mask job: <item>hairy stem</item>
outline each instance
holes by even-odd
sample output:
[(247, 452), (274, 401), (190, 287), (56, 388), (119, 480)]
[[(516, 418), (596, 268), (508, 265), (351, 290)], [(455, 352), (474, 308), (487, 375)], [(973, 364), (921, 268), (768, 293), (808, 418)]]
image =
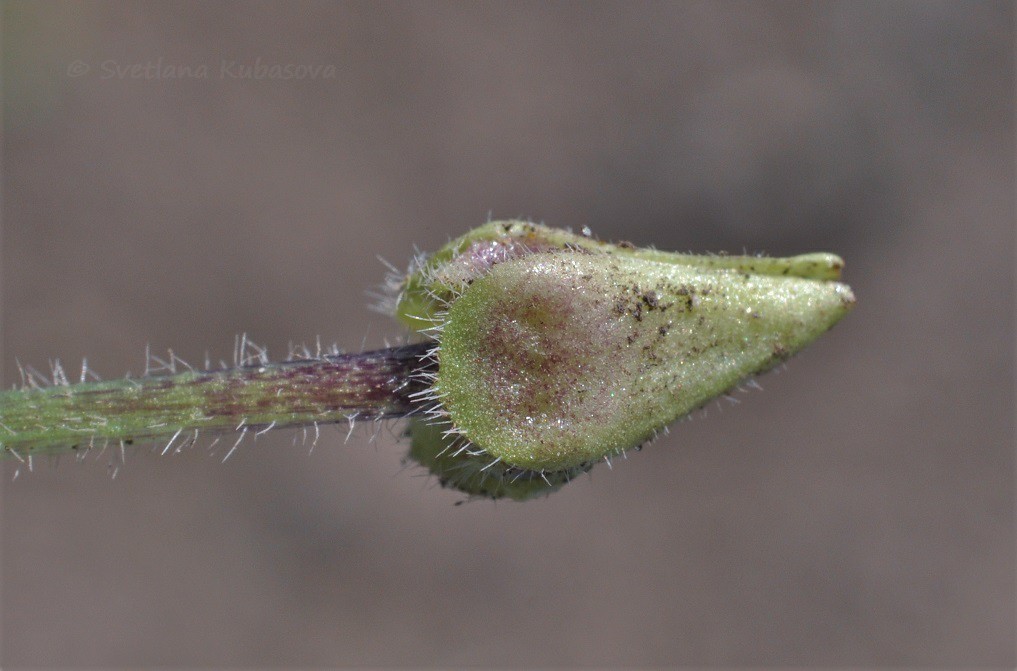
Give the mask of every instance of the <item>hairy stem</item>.
[(204, 431), (258, 431), (270, 428), (297, 427), (342, 422), (356, 418), (385, 418), (405, 416), (413, 410), (412, 395), (424, 386), (417, 375), (429, 365), (425, 355), (431, 345), (419, 344), (361, 353), (326, 356), (313, 359), (243, 366), (216, 371), (197, 371), (140, 378), (16, 390), (0, 393), (0, 453), (21, 456), (31, 453), (169, 439), (185, 441)]

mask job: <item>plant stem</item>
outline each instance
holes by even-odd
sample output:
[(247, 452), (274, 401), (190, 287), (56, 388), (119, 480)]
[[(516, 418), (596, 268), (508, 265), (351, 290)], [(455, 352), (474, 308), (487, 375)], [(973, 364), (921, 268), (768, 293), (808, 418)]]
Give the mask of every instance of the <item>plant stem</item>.
[(0, 453), (21, 457), (41, 451), (59, 451), (168, 439), (166, 450), (179, 439), (178, 446), (205, 431), (261, 431), (270, 428), (303, 427), (362, 419), (392, 418), (408, 415), (413, 409), (412, 394), (425, 388), (417, 373), (426, 371), (428, 344), (424, 343), (355, 354), (331, 355), (313, 359), (242, 366), (215, 371), (197, 371), (100, 382), (27, 388), (0, 393)]

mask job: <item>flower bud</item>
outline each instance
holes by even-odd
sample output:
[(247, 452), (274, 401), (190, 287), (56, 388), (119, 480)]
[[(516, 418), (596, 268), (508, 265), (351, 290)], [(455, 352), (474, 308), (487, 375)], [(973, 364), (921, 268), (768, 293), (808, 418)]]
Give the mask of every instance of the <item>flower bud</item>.
[(448, 483), (472, 494), (525, 498), (554, 489), (597, 462), (645, 443), (669, 424), (736, 386), (739, 381), (773, 368), (826, 331), (851, 308), (855, 300), (848, 286), (834, 281), (844, 263), (835, 255), (815, 254), (784, 259), (677, 254), (604, 243), (564, 231), (518, 222), (498, 222), (475, 230), (416, 266), (405, 281), (397, 315), (407, 323), (435, 328), (437, 369), (426, 397), (428, 415), (443, 426), (441, 434), (415, 429), (414, 455)]

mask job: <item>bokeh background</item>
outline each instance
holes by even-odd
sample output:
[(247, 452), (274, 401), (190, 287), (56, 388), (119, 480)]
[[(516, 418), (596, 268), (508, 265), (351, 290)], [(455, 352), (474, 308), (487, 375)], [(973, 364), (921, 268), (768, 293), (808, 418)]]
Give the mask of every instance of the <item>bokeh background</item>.
[[(55, 356), (74, 368), (82, 357), (108, 378), (141, 371), (145, 343), (192, 360), (230, 358), (235, 334), (246, 332), (278, 358), (291, 342), (335, 341), (350, 350), (402, 336), (396, 324), (366, 308), (385, 271), (375, 254), (399, 265), (490, 218), (524, 217), (672, 250), (795, 253), (828, 249), (844, 256), (859, 306), (840, 325), (731, 408), (712, 408), (637, 455), (538, 502), (453, 504), (462, 498), (400, 463), (406, 448), (395, 426), (378, 435), (328, 430), (311, 455), (286, 432), (247, 443), (224, 465), (200, 448), (164, 459), (136, 449), (112, 480), (105, 459), (46, 464), (12, 482), (14, 463), (2, 465), (2, 654), (3, 668), (46, 667), (837, 665), (1014, 665), (1014, 5), (988, 2), (641, 3), (8, 2), (3, 5), (2, 371), (5, 387), (18, 382), (15, 358), (44, 370)], [(234, 80), (230, 64), (332, 66), (333, 77)], [(205, 65), (206, 79), (163, 77), (167, 69)], [(160, 76), (121, 77), (134, 64)]]

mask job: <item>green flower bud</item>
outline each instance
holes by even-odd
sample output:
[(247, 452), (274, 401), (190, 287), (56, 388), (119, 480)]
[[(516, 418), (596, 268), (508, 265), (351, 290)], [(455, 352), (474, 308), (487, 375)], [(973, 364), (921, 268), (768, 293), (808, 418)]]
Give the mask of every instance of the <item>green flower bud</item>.
[(814, 254), (782, 259), (739, 256), (683, 255), (605, 243), (563, 231), (521, 222), (497, 222), (472, 231), (416, 265), (403, 283), (396, 314), (405, 323), (435, 333), (437, 369), (430, 379), (428, 415), (441, 430), (414, 429), (413, 456), (447, 483), (471, 494), (522, 499), (553, 490), (599, 461), (645, 443), (671, 423), (749, 378), (787, 359), (836, 323), (855, 303), (849, 287), (835, 281), (844, 263), (832, 254)]

